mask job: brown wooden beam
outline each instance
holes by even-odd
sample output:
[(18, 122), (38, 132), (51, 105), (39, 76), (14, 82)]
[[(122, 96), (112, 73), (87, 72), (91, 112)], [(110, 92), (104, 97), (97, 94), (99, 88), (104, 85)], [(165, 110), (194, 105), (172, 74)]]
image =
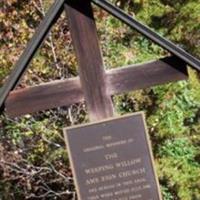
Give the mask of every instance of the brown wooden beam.
[(5, 103), (5, 110), (8, 115), (12, 117), (15, 117), (30, 113), (38, 112), (39, 111), (66, 105), (66, 106), (83, 101), (84, 99), (79, 78), (73, 78), (63, 81), (54, 81), (50, 83), (42, 84), (38, 86), (15, 90), (15, 91), (11, 92)]
[(68, 17), (69, 23), (70, 32), (72, 36), (73, 44), (75, 48), (75, 52), (77, 56), (79, 67), (79, 73), (84, 95), (88, 109), (89, 116), (91, 121), (96, 121), (110, 117), (112, 117), (114, 113), (111, 97), (107, 91), (106, 78), (105, 73), (101, 51), (99, 45), (97, 31), (95, 21), (91, 4), (91, 0), (75, 0), (71, 1), (67, 1), (65, 4), (65, 9)]
[[(172, 81), (185, 80), (187, 79), (187, 68), (185, 63), (175, 57), (168, 57), (157, 61), (153, 61), (148, 63), (118, 68), (107, 71), (106, 75), (107, 85), (109, 95), (117, 94), (134, 90), (146, 88), (157, 85), (172, 82)], [(84, 98), (79, 78), (74, 78), (66, 80), (58, 81), (51, 82), (53, 83), (48, 83), (37, 86), (24, 89), (21, 89), (11, 92), (5, 103), (6, 111), (9, 116), (13, 117), (35, 112), (42, 110), (49, 109), (61, 106), (68, 106), (72, 104), (84, 101)]]
[(108, 88), (110, 94), (117, 94), (134, 90), (147, 88), (153, 86), (168, 83), (173, 81), (184, 80), (188, 78), (187, 69), (185, 62), (184, 62), (178, 58), (173, 56), (169, 57), (167, 57), (156, 61), (152, 61), (147, 63), (125, 67), (114, 69), (107, 72)]

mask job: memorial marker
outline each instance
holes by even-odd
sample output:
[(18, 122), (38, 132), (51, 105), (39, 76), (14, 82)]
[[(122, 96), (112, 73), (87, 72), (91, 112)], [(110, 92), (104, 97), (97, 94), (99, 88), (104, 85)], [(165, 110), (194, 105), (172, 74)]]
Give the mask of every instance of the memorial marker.
[(144, 118), (144, 114), (140, 112), (140, 113), (133, 114), (118, 118), (113, 118), (95, 123), (68, 128), (64, 130), (66, 141), (76, 185), (79, 200), (97, 200), (101, 199), (118, 200), (160, 200), (161, 198), (158, 182), (153, 165), (153, 159), (150, 145)]
[[(100, 119), (105, 119), (114, 115), (112, 96), (117, 94), (150, 87), (155, 85), (167, 83), (173, 81), (184, 80), (188, 78), (187, 69), (187, 64), (195, 69), (200, 70), (200, 61), (170, 41), (164, 38), (123, 11), (106, 0), (75, 0), (71, 1), (59, 0), (55, 0), (24, 52), (18, 61), (13, 71), (0, 91), (0, 112), (5, 111), (11, 116), (16, 117), (25, 114), (62, 106), (68, 106), (76, 103), (85, 101), (88, 109), (89, 117), (91, 121), (99, 121), (101, 122), (65, 129), (65, 135), (68, 148), (78, 194), (79, 200), (96, 200), (100, 199), (117, 200), (161, 200), (158, 182), (153, 165), (153, 159), (150, 146), (144, 119), (144, 114), (140, 113), (119, 118), (114, 118), (103, 121)], [(105, 70), (99, 44), (97, 31), (93, 11), (92, 2), (98, 6), (140, 33), (145, 37), (172, 53), (173, 54), (169, 57), (150, 62), (109, 70)], [(68, 16), (69, 27), (72, 38), (74, 48), (79, 65), (79, 77), (42, 84), (37, 86), (14, 90), (35, 54), (52, 27), (61, 15), (64, 9)]]

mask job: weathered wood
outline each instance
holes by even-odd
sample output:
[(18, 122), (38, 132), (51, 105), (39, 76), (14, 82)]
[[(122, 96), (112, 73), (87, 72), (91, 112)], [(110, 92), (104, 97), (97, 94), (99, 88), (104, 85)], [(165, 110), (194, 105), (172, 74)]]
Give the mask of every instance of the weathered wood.
[(103, 61), (98, 41), (97, 31), (90, 0), (73, 0), (65, 3), (65, 9), (68, 17), (70, 30), (78, 61), (79, 67), (80, 78), (83, 90), (84, 95), (87, 105), (89, 113), (90, 119), (93, 121), (100, 120), (109, 117), (113, 116), (113, 107), (111, 98), (108, 93), (106, 86), (105, 73), (103, 65)]
[(83, 95), (79, 78), (73, 78), (65, 81), (56, 81), (49, 83), (44, 84), (37, 86), (24, 89), (19, 89), (15, 91), (11, 92), (5, 103), (5, 110), (8, 115), (12, 117), (20, 116), (21, 115), (35, 112), (52, 108), (62, 106), (69, 106), (69, 105), (83, 101)]
[(176, 57), (172, 56), (173, 57), (167, 57), (156, 61), (152, 61), (148, 63), (132, 66), (110, 70), (107, 74), (108, 88), (110, 94), (117, 94), (134, 90), (147, 88), (155, 85), (168, 83), (174, 81), (187, 79), (187, 70), (186, 63), (182, 61)]
[[(146, 88), (160, 84), (168, 83), (174, 81), (183, 80), (187, 79), (187, 71), (186, 64), (175, 57), (168, 57), (157, 61), (153, 61), (148, 63), (119, 68), (114, 69), (107, 71), (106, 75), (107, 79), (108, 94), (111, 95), (117, 94), (134, 90)], [(79, 78), (75, 78), (71, 79), (58, 81), (24, 89), (21, 89), (11, 92), (5, 104), (7, 114), (12, 117), (35, 112), (42, 110), (53, 108), (61, 106), (66, 106), (83, 101), (84, 99)]]

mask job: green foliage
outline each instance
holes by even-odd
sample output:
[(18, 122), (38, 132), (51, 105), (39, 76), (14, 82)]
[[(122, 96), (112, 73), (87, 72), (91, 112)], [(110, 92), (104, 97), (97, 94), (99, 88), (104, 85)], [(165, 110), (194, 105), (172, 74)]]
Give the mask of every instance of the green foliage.
[(195, 111), (196, 113), (198, 109), (198, 105), (196, 105), (193, 99), (187, 82), (183, 81), (175, 84), (169, 84), (165, 86), (160, 86), (153, 89), (154, 94), (158, 97), (156, 103), (159, 107), (160, 109), (155, 111), (154, 115), (151, 116), (148, 120), (149, 124), (151, 124), (155, 130), (156, 130), (159, 135), (159, 137), (171, 137), (179, 135), (182, 135), (186, 130), (185, 121), (186, 119), (192, 121), (195, 116)]
[[(68, 159), (66, 153), (61, 147), (64, 146), (64, 142), (61, 136), (61, 131), (58, 125), (47, 118), (42, 120), (36, 120), (28, 116), (16, 122), (15, 121), (5, 120), (3, 122), (4, 129), (2, 135), (6, 134), (6, 138), (11, 141), (14, 148), (18, 147), (21, 149), (26, 149), (26, 159), (33, 163), (38, 164), (43, 161), (48, 157), (48, 161), (54, 161), (58, 159), (64, 159), (64, 162), (68, 162)], [(36, 143), (31, 144), (32, 139)]]
[(190, 164), (186, 161), (181, 160), (172, 158), (170, 157), (166, 157), (168, 158), (163, 158), (158, 160), (159, 167), (158, 168), (158, 173), (161, 181), (165, 182), (169, 188), (176, 193), (177, 198), (183, 200), (194, 200), (192, 199), (198, 200), (200, 196), (199, 189), (199, 182), (200, 166), (192, 165)]
[(163, 186), (161, 189), (163, 197), (165, 200), (174, 200), (173, 196), (170, 192), (168, 188)]
[(194, 165), (199, 164), (194, 161), (197, 154), (197, 148), (195, 148), (195, 147), (189, 139), (190, 138), (177, 138), (173, 140), (166, 140), (162, 146), (160, 147), (159, 156), (164, 157), (169, 157), (180, 160), (186, 161)]

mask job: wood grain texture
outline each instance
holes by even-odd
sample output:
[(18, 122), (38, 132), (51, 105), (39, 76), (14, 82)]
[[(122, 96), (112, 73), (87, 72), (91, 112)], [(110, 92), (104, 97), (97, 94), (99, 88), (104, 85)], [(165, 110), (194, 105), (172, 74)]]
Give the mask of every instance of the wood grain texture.
[(186, 63), (174, 56), (170, 57), (167, 57), (156, 61), (152, 61), (148, 63), (136, 65), (125, 67), (114, 69), (107, 72), (107, 81), (109, 93), (113, 95), (114, 94), (118, 94), (134, 90), (147, 88), (153, 86), (168, 83), (174, 81), (182, 80), (187, 79), (187, 70)]
[[(110, 95), (118, 94), (135, 90), (139, 89), (148, 88), (157, 85), (172, 82), (172, 81), (185, 80), (188, 78), (186, 64), (179, 59), (175, 57), (169, 57), (156, 61), (152, 61), (147, 63), (119, 68), (114, 69), (107, 71), (106, 76), (108, 92), (109, 96)], [(25, 114), (36, 112), (42, 110), (53, 108), (61, 106), (67, 106), (76, 103), (84, 101), (84, 98), (79, 78), (70, 79), (59, 81), (55, 81), (51, 83), (48, 83), (37, 86), (18, 90), (11, 92), (5, 103), (6, 109), (7, 114), (12, 117), (19, 116)]]
[(84, 100), (80, 82), (79, 78), (74, 78), (63, 81), (56, 81), (49, 83), (38, 85), (40, 86), (31, 87), (24, 89), (19, 89), (15, 91), (11, 92), (5, 103), (5, 110), (8, 115), (12, 117), (15, 117), (30, 113), (33, 113), (39, 111), (57, 107), (62, 106), (68, 106), (72, 104), (80, 102)]
[(97, 121), (105, 118), (112, 117), (114, 113), (113, 111), (113, 107), (111, 98), (107, 91), (106, 85), (105, 74), (102, 57), (98, 41), (97, 31), (90, 0), (73, 0), (65, 3), (65, 9), (68, 17), (70, 30), (79, 66), (79, 73), (84, 95), (88, 109), (89, 114), (91, 121)]

